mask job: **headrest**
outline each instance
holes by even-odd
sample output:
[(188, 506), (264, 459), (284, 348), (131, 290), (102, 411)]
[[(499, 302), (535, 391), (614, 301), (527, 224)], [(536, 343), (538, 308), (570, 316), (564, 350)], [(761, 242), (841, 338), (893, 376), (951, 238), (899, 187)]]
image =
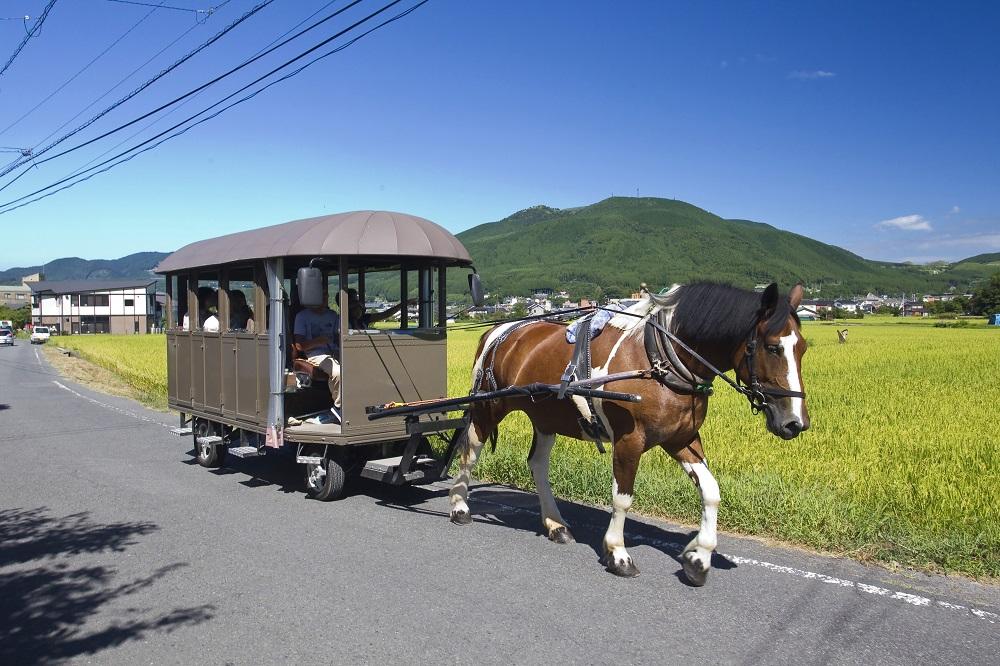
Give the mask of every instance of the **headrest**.
[(311, 307), (325, 305), (323, 291), (323, 275), (321, 269), (314, 267), (304, 267), (297, 270), (297, 284), (299, 301), (302, 306)]

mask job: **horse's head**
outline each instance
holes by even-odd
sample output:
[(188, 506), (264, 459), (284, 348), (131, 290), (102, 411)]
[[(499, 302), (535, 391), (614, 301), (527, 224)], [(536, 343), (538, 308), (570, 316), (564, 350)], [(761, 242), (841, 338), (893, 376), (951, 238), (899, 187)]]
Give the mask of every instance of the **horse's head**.
[(802, 284), (794, 286), (786, 298), (779, 295), (777, 284), (771, 283), (762, 295), (761, 305), (754, 328), (736, 366), (740, 378), (753, 391), (759, 391), (758, 399), (762, 398), (768, 431), (784, 439), (791, 439), (809, 428), (810, 422), (804, 396), (805, 391), (801, 373), (801, 361), (807, 347), (796, 312), (803, 295)]

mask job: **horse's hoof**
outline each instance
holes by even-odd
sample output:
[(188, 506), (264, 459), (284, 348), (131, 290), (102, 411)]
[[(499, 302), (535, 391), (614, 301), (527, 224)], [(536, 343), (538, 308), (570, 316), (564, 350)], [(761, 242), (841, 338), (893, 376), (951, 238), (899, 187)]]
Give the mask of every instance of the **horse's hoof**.
[(697, 587), (704, 586), (710, 569), (704, 565), (703, 561), (692, 556), (694, 551), (688, 551), (682, 555), (681, 560), (684, 573), (687, 579), (690, 584)]
[(548, 538), (552, 541), (560, 544), (575, 543), (575, 539), (567, 527), (561, 526), (550, 532)]
[(457, 511), (451, 513), (450, 518), (451, 522), (458, 525), (467, 525), (472, 523), (472, 515), (467, 511)]
[(622, 577), (629, 578), (638, 576), (640, 572), (631, 559), (627, 559), (622, 562), (617, 562), (612, 556), (607, 556), (606, 561), (606, 570), (615, 575)]

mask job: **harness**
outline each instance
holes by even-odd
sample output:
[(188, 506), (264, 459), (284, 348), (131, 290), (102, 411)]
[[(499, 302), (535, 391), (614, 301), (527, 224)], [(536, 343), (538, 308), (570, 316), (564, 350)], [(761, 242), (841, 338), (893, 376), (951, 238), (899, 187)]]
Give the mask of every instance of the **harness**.
[[(747, 399), (753, 414), (763, 411), (770, 405), (768, 398), (806, 398), (805, 392), (786, 389), (761, 382), (756, 372), (754, 358), (758, 344), (756, 325), (749, 332), (742, 363), (746, 365), (749, 382), (744, 384), (737, 375), (735, 382), (668, 329), (668, 314), (661, 309), (654, 317), (651, 311), (642, 315), (623, 311), (612, 312), (645, 320), (644, 345), (650, 364), (650, 369), (621, 372), (592, 379), (590, 322), (596, 311), (606, 309), (599, 307), (579, 320), (575, 345), (569, 362), (561, 377), (557, 397), (564, 398), (571, 387), (602, 384), (628, 379), (654, 379), (677, 394), (710, 396), (714, 393), (713, 380), (719, 377)], [(497, 349), (513, 332), (535, 322), (534, 318), (516, 323), (491, 342), (482, 354), (483, 362), (475, 376), (470, 394), (476, 393), (485, 378), (493, 392), (499, 390), (493, 370)], [(581, 416), (578, 420), (582, 431), (593, 440), (601, 454), (605, 453), (603, 440), (610, 440), (610, 435), (597, 417), (593, 396), (585, 393), (584, 398), (591, 413), (589, 418)], [(706, 379), (692, 372), (678, 356), (675, 345), (705, 367), (713, 376)]]

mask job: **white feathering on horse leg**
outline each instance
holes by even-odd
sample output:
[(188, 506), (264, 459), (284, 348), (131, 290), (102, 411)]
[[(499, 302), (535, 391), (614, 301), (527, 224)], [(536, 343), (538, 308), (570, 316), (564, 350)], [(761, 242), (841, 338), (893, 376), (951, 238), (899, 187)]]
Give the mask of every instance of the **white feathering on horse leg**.
[(557, 530), (568, 527), (559, 510), (552, 492), (549, 478), (550, 456), (555, 440), (555, 435), (543, 433), (536, 429), (533, 453), (528, 463), (537, 488), (543, 524), (550, 538), (554, 537)]
[(459, 473), (449, 493), (449, 497), (451, 505), (451, 515), (453, 519), (460, 514), (471, 515), (467, 502), (469, 485), (471, 481), (471, 471), (476, 462), (483, 443), (478, 436), (474, 425), (470, 424), (462, 436), (466, 440), (461, 448), (462, 452)]
[(619, 493), (617, 480), (613, 480), (612, 489), (613, 504), (611, 521), (604, 538), (604, 546), (606, 555), (619, 570), (625, 570), (634, 566), (631, 557), (625, 547), (624, 540), (624, 526), (626, 515), (633, 501), (633, 496), (629, 494)]
[(711, 555), (717, 545), (717, 518), (718, 508), (721, 498), (718, 483), (704, 462), (695, 463), (681, 462), (682, 467), (698, 488), (701, 496), (703, 508), (699, 532), (684, 550), (682, 557), (687, 559), (693, 564), (699, 565), (702, 571), (706, 573), (710, 569)]

